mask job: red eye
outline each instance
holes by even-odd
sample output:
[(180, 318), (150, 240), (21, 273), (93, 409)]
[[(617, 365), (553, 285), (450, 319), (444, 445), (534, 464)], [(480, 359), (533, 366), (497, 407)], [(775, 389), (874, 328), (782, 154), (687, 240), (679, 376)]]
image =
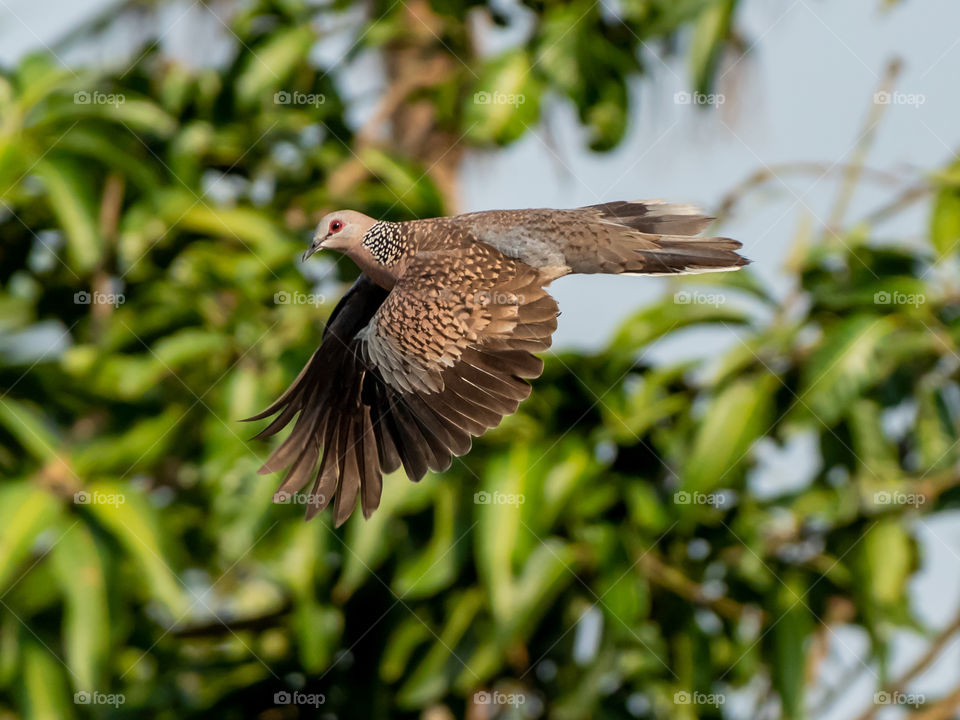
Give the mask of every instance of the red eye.
[(334, 233), (338, 232), (342, 229), (343, 225), (340, 220), (335, 220), (330, 223), (329, 228), (330, 233)]

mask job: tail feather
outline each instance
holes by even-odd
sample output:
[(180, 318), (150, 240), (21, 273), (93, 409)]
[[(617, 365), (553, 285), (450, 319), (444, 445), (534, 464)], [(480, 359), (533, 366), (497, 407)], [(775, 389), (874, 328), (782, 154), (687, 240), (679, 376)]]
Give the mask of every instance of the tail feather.
[(661, 236), (652, 241), (655, 247), (634, 249), (635, 259), (626, 261), (624, 272), (628, 273), (635, 272), (654, 275), (661, 274), (678, 274), (702, 272), (732, 271), (749, 264), (750, 260), (735, 252), (742, 246), (740, 242), (728, 238), (718, 237), (697, 237)]
[(580, 211), (590, 211), (605, 229), (596, 234), (596, 247), (591, 251), (580, 245), (573, 257), (567, 257), (574, 272), (596, 272), (651, 275), (696, 273), (736, 270), (751, 262), (736, 252), (743, 246), (739, 241), (723, 237), (702, 237), (698, 235), (714, 220), (691, 205), (669, 203), (659, 200), (629, 202), (619, 201), (585, 207)]
[(592, 209), (599, 213), (605, 221), (633, 228), (645, 233), (680, 235), (696, 235), (703, 231), (714, 218), (703, 215), (701, 211), (693, 205), (670, 203), (660, 200), (647, 200), (643, 201), (618, 201), (588, 206), (584, 209)]

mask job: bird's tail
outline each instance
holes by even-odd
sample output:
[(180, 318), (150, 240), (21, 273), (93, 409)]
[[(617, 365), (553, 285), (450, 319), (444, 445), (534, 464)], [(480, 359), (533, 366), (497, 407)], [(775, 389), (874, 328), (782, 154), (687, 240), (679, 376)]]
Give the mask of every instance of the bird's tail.
[(702, 237), (698, 235), (713, 219), (693, 206), (648, 200), (631, 202), (620, 201), (590, 206), (580, 209), (593, 216), (598, 224), (597, 246), (578, 258), (567, 255), (574, 272), (598, 272), (647, 275), (682, 274), (736, 270), (751, 262), (736, 252), (743, 246), (739, 241), (723, 237)]

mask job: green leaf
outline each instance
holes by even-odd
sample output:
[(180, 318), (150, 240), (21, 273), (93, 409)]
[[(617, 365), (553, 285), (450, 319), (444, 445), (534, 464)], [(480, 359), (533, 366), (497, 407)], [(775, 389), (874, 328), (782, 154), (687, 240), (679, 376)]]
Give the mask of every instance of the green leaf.
[(89, 171), (63, 157), (51, 153), (37, 163), (34, 170), (46, 189), (50, 205), (67, 237), (67, 256), (70, 267), (80, 275), (88, 273), (102, 261), (104, 248), (103, 239), (100, 234), (97, 221), (98, 213), (92, 190), (93, 185)]
[(715, 72), (725, 44), (729, 35), (733, 17), (737, 4), (737, 0), (716, 0), (700, 16), (696, 24), (690, 48), (689, 63), (694, 84), (699, 92), (709, 93), (712, 89)]
[(411, 665), (411, 657), (413, 653), (419, 646), (433, 638), (433, 634), (423, 618), (416, 616), (410, 616), (402, 620), (390, 636), (380, 663), (380, 677), (383, 682), (392, 683), (401, 679), (406, 671)]
[(436, 490), (437, 480), (431, 473), (418, 483), (410, 483), (401, 471), (384, 477), (380, 509), (367, 520), (359, 513), (355, 513), (347, 523), (343, 567), (340, 577), (333, 591), (334, 597), (344, 601), (371, 576), (388, 556), (391, 549), (390, 529), (393, 518), (406, 510), (420, 509), (430, 503)]
[(509, 52), (490, 61), (483, 67), (474, 93), (465, 99), (464, 113), (467, 136), (475, 142), (505, 144), (514, 141), (539, 120), (541, 87), (531, 70), (531, 59), (525, 51), (517, 49)]
[(894, 330), (894, 324), (888, 317), (861, 314), (854, 316), (826, 329), (823, 339), (802, 369), (802, 378), (796, 408), (802, 414), (812, 414), (827, 426), (832, 426), (861, 392), (881, 376), (885, 369), (878, 352)]
[(171, 403), (161, 414), (141, 420), (122, 432), (103, 436), (75, 451), (73, 465), (77, 474), (84, 477), (97, 473), (119, 472), (130, 473), (144, 471), (164, 456), (178, 439), (178, 434), (173, 432), (185, 415), (185, 407)]
[(433, 532), (428, 546), (414, 557), (406, 558), (400, 565), (392, 583), (394, 592), (401, 598), (412, 600), (433, 595), (451, 583), (455, 576), (459, 557), (462, 553), (456, 546), (457, 539), (454, 530), (457, 490), (451, 482), (438, 483), (437, 495), (435, 499)]
[(448, 686), (454, 670), (458, 670), (463, 667), (455, 652), (451, 655), (451, 649), (455, 649), (480, 609), (483, 601), (483, 594), (478, 588), (472, 588), (457, 594), (451, 601), (446, 624), (436, 642), (421, 662), (410, 672), (407, 680), (398, 691), (396, 699), (399, 706), (405, 708), (420, 707), (442, 695)]
[(477, 521), (477, 537), (474, 547), (478, 574), (490, 597), (489, 601), (494, 615), (499, 620), (505, 622), (514, 614), (512, 571), (515, 551), (521, 539), (521, 532), (525, 535), (529, 532), (521, 527), (522, 516), (520, 506), (515, 502), (508, 502), (524, 494), (527, 471), (531, 462), (529, 450), (526, 446), (513, 446), (510, 450), (492, 461), (483, 479), (483, 485), (474, 498)]
[[(177, 127), (177, 121), (151, 100), (134, 97), (129, 91), (99, 90), (94, 91), (83, 89), (73, 96), (57, 98), (44, 107), (43, 115), (38, 119), (43, 123), (73, 124), (79, 121), (84, 124), (78, 127), (89, 127), (98, 124), (90, 120), (101, 120), (114, 125), (109, 130), (135, 140), (139, 133), (165, 138), (170, 137)], [(95, 92), (98, 101), (92, 102)]]
[(298, 641), (298, 657), (304, 672), (319, 673), (329, 667), (334, 660), (342, 639), (344, 620), (342, 612), (338, 609), (320, 604), (312, 600), (306, 601), (302, 600), (296, 604), (293, 619), (293, 625)]
[(165, 549), (166, 545), (158, 514), (144, 494), (131, 486), (120, 483), (99, 482), (84, 488), (88, 502), (83, 505), (112, 533), (131, 557), (135, 558), (146, 582), (150, 597), (163, 604), (173, 620), (182, 619), (191, 605), (174, 570), (174, 563)]
[(884, 434), (881, 418), (882, 408), (876, 401), (861, 398), (852, 404), (849, 411), (849, 420), (853, 438), (853, 451), (858, 461), (870, 476), (890, 479), (900, 474), (899, 459), (896, 446)]
[(774, 685), (780, 696), (782, 705), (781, 712), (784, 720), (801, 720), (804, 716), (804, 694), (806, 675), (806, 642), (813, 628), (811, 614), (806, 605), (804, 584), (798, 575), (789, 575), (777, 588), (773, 604), (776, 621), (772, 628), (773, 650), (772, 665)]
[(360, 159), (364, 166), (385, 183), (399, 206), (405, 210), (409, 209), (415, 212), (419, 209), (442, 208), (443, 202), (440, 192), (427, 172), (421, 166), (376, 148), (368, 147), (360, 150)]
[(904, 600), (906, 589), (906, 585), (914, 564), (913, 542), (899, 517), (890, 517), (877, 522), (867, 532), (862, 542), (862, 556), (867, 577), (867, 590), (874, 603), (879, 607), (891, 608)]
[(622, 396), (618, 395), (604, 402), (601, 406), (601, 411), (604, 417), (604, 424), (618, 443), (626, 445), (636, 444), (655, 425), (680, 412), (688, 406), (689, 399), (685, 394), (671, 392), (668, 386), (682, 378), (691, 368), (685, 364), (660, 370), (651, 370), (625, 388)]
[(50, 552), (55, 575), (64, 593), (65, 607), (63, 630), (66, 661), (74, 678), (74, 689), (90, 691), (105, 688), (103, 676), (108, 657), (111, 636), (103, 558), (90, 530), (83, 523), (74, 523), (67, 530), (57, 529), (61, 536)]
[(583, 22), (592, 10), (591, 3), (569, 2), (558, 4), (545, 8), (540, 30), (541, 39), (538, 45), (537, 60), (537, 67), (547, 78), (550, 86), (572, 97), (581, 97), (584, 93), (583, 66), (578, 55), (578, 49), (583, 40), (583, 29), (588, 26)]
[(309, 24), (304, 24), (273, 32), (268, 40), (249, 52), (245, 64), (236, 81), (236, 91), (241, 103), (247, 105), (259, 102), (273, 102), (273, 94), (299, 65), (305, 62), (306, 56), (316, 39)]
[(935, 388), (924, 387), (920, 391), (918, 401), (917, 418), (912, 434), (920, 453), (920, 467), (925, 471), (944, 469), (954, 464), (957, 454), (957, 443), (956, 430), (951, 420), (941, 393)]
[(0, 426), (4, 427), (27, 451), (36, 460), (44, 462), (57, 460), (57, 449), (62, 444), (51, 424), (38, 408), (31, 404), (8, 398), (0, 398)]
[(47, 492), (25, 481), (5, 482), (0, 488), (0, 595), (8, 591), (12, 584), (18, 581), (17, 573), (27, 555), (31, 550), (38, 535), (52, 524), (60, 511), (59, 504), (54, 497)]
[(22, 663), (23, 682), (20, 688), (23, 698), (22, 708), (25, 720), (63, 720), (75, 717), (74, 705), (67, 686), (63, 663), (51, 654), (47, 649), (32, 638), (24, 640)]
[(733, 472), (744, 460), (754, 441), (767, 432), (773, 419), (774, 393), (779, 385), (779, 378), (765, 372), (737, 380), (723, 390), (711, 401), (694, 442), (690, 457), (684, 466), (681, 487), (686, 492), (708, 492), (722, 486), (725, 480), (730, 485), (737, 477)]
[[(954, 252), (960, 242), (960, 188), (954, 185), (945, 184), (938, 190), (933, 206), (930, 229), (931, 242), (941, 257)], [(955, 170), (960, 168), (960, 162), (953, 166)]]
[(512, 583), (511, 614), (504, 624), (504, 632), (522, 641), (530, 637), (536, 627), (536, 623), (546, 611), (553, 596), (563, 587), (575, 581), (577, 562), (573, 548), (557, 538), (548, 538), (539, 543), (525, 563), (521, 572)]
[(118, 142), (112, 133), (95, 130), (82, 125), (77, 125), (61, 138), (58, 147), (105, 165), (124, 174), (144, 191), (153, 192), (160, 186), (161, 178), (159, 171), (150, 163), (144, 162), (144, 158), (135, 154)]
[(633, 352), (667, 334), (684, 328), (702, 324), (716, 323), (737, 325), (749, 323), (750, 316), (740, 310), (722, 305), (704, 304), (700, 303), (692, 304), (665, 300), (636, 313), (624, 322), (611, 342), (611, 346), (614, 352)]
[[(200, 199), (184, 198), (189, 206), (179, 217), (179, 224), (186, 229), (214, 236), (226, 237), (238, 240), (242, 246), (264, 270), (283, 261), (289, 261), (295, 245), (272, 221), (261, 212), (250, 208), (226, 208), (214, 207)], [(171, 220), (176, 222), (178, 217), (174, 216)]]

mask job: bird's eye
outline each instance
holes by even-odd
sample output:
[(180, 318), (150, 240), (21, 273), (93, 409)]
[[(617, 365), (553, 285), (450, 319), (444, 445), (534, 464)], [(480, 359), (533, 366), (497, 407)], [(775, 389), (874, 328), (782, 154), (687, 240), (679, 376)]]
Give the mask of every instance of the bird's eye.
[(339, 220), (335, 220), (330, 222), (329, 228), (329, 232), (334, 233), (339, 232), (343, 226), (342, 222)]

